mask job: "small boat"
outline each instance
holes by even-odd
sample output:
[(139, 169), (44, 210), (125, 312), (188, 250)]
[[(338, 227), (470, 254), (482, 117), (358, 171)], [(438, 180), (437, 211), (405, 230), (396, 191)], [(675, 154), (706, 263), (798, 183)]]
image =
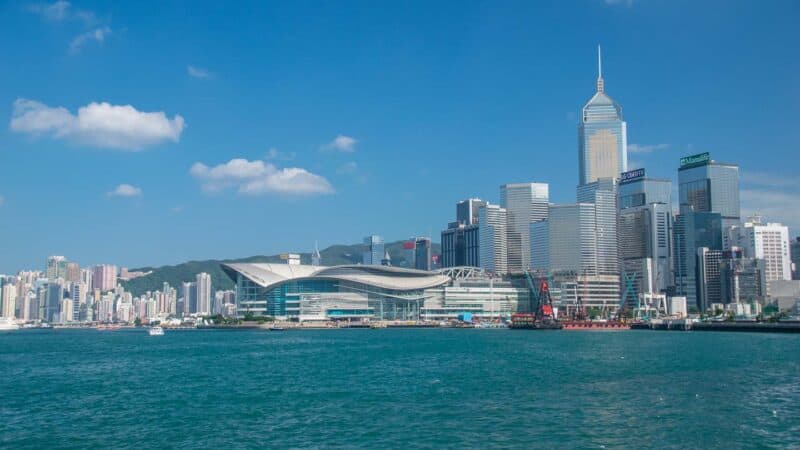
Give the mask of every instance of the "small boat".
[(269, 327), (270, 332), (271, 331), (285, 331), (286, 329), (284, 327), (277, 325)]
[(148, 334), (151, 336), (162, 336), (165, 334), (163, 328), (159, 326), (153, 326), (148, 329)]

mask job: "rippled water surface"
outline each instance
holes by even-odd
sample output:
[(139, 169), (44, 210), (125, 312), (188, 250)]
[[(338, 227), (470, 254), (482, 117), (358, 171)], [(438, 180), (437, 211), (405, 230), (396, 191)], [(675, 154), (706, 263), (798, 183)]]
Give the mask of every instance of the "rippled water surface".
[(97, 448), (120, 447), (171, 448), (312, 447), (554, 447), (615, 448), (674, 447), (679, 448), (800, 447), (800, 336), (760, 334), (656, 332), (534, 332), (499, 330), (392, 330), (246, 331), (168, 331), (164, 337), (151, 337), (143, 330), (100, 332), (92, 330), (27, 330), (0, 334), (0, 448)]

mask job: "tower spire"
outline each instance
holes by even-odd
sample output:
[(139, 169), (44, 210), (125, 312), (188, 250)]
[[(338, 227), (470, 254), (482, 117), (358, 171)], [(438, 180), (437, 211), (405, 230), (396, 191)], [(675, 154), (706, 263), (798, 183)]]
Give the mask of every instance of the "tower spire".
[(604, 90), (604, 82), (602, 76), (602, 67), (601, 48), (599, 44), (597, 49), (598, 53), (598, 70), (597, 87), (597, 91), (599, 92), (603, 92)]

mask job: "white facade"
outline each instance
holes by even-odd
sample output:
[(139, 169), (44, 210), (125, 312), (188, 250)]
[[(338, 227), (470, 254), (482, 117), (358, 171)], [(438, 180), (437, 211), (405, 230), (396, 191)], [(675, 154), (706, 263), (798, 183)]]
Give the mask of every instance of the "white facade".
[(68, 323), (74, 321), (73, 308), (73, 303), (71, 299), (65, 299), (61, 301), (61, 323)]
[(507, 247), (508, 271), (518, 273), (531, 268), (531, 249), (530, 224), (547, 218), (549, 198), (549, 186), (545, 183), (516, 183), (502, 185), (500, 193), (500, 206), (506, 209), (507, 217)]
[(549, 270), (553, 273), (565, 273), (593, 275), (597, 275), (597, 262), (595, 224), (595, 205), (587, 203), (580, 203), (576, 204), (554, 204), (549, 206), (548, 230), (549, 240)]
[(487, 204), (479, 208), (479, 239), (480, 245), (479, 249), (480, 267), (490, 272), (500, 274), (508, 273), (507, 260), (507, 213), (505, 209), (497, 205)]
[(448, 320), (457, 319), (461, 314), (470, 313), (473, 317), (481, 319), (493, 319), (508, 318), (513, 314), (527, 307), (529, 300), (529, 292), (527, 288), (516, 287), (510, 282), (476, 273), (465, 277), (454, 276), (451, 284), (434, 288), (426, 289), (424, 293), (425, 300), (421, 313), (421, 317), (426, 320)]
[(617, 183), (615, 178), (601, 178), (594, 182), (578, 186), (577, 193), (578, 202), (595, 204), (595, 216), (593, 222), (595, 227), (596, 257), (597, 264), (596, 269), (599, 275), (616, 275), (620, 274), (619, 265), (619, 252), (617, 228), (618, 211), (617, 204)]
[(211, 278), (209, 274), (204, 272), (196, 275), (197, 305), (197, 313), (203, 315), (211, 314)]
[(2, 291), (0, 291), (0, 298), (2, 302), (0, 305), (2, 308), (2, 317), (11, 319), (15, 319), (15, 313), (17, 294), (16, 286), (12, 284), (7, 284), (2, 287)]
[(732, 227), (729, 232), (731, 237), (731, 245), (741, 247), (744, 251), (746, 257), (761, 259), (765, 261), (765, 278), (767, 282), (778, 280), (792, 280), (789, 231), (787, 227), (779, 223), (763, 223), (759, 217), (752, 217), (740, 227)]

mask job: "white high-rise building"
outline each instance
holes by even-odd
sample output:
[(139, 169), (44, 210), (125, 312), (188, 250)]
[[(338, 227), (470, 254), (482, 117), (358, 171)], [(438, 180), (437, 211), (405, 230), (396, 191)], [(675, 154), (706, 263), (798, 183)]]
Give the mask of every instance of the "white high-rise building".
[(3, 303), (0, 303), (2, 317), (11, 319), (15, 319), (15, 314), (17, 295), (17, 287), (13, 284), (9, 283), (2, 286), (2, 290), (0, 292), (0, 299)]
[(88, 287), (84, 284), (79, 282), (72, 284), (70, 292), (70, 297), (73, 303), (73, 317), (76, 321), (80, 319), (80, 310), (81, 306), (85, 304), (88, 291)]
[(507, 260), (507, 211), (498, 205), (487, 204), (479, 208), (479, 240), (480, 244), (479, 251), (480, 267), (490, 272), (500, 274), (508, 273)]
[(531, 244), (530, 227), (531, 223), (547, 219), (549, 196), (549, 186), (545, 183), (516, 183), (501, 185), (500, 190), (500, 206), (506, 209), (507, 219), (507, 270), (514, 273), (518, 273), (531, 268)]
[(595, 215), (594, 222), (596, 238), (597, 275), (619, 275), (619, 255), (617, 225), (618, 221), (617, 194), (617, 181), (613, 178), (602, 178), (594, 182), (578, 186), (577, 195), (579, 203), (591, 203), (595, 205)]
[[(547, 234), (549, 241), (549, 261), (546, 268), (553, 274), (592, 275), (597, 275), (597, 246), (595, 230), (595, 205), (590, 203), (579, 203), (577, 204), (553, 204), (549, 206), (549, 212)], [(542, 230), (542, 235), (546, 234)]]
[(61, 302), (61, 322), (66, 323), (73, 322), (74, 318), (73, 313), (73, 304), (72, 300), (68, 299), (63, 299)]
[(735, 226), (729, 229), (731, 245), (743, 248), (746, 257), (765, 260), (765, 281), (792, 280), (789, 231), (787, 227), (779, 223), (765, 223), (763, 217), (754, 216), (749, 218), (741, 227)]
[(212, 296), (211, 291), (211, 278), (209, 274), (204, 272), (196, 275), (197, 308), (197, 313), (201, 315), (210, 315), (212, 306), (211, 300)]

